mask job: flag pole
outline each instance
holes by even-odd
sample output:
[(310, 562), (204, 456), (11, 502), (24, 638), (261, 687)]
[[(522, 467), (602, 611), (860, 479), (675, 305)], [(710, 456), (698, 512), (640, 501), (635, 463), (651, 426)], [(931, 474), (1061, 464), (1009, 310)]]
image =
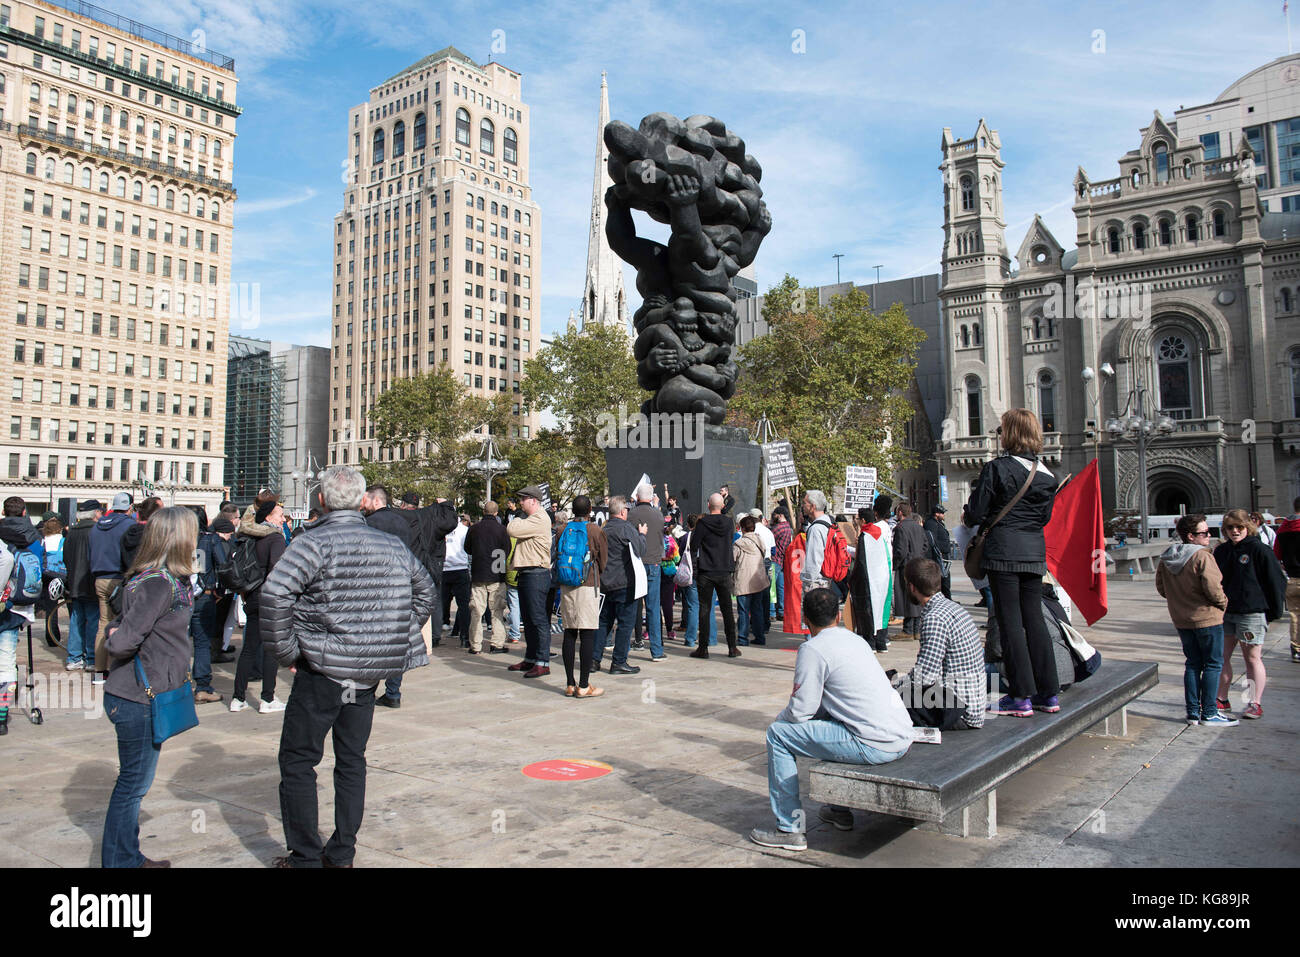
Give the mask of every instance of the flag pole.
[(1284, 15), (1286, 20), (1288, 43), (1288, 55), (1292, 55), (1293, 51), (1291, 33), (1291, 28), (1289, 14), (1289, 0), (1284, 0)]

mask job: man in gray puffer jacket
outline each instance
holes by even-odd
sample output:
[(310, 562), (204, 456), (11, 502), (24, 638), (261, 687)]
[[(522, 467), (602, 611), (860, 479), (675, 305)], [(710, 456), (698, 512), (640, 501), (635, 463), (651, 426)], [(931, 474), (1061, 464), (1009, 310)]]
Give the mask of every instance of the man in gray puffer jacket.
[[(325, 514), (294, 541), (262, 585), (260, 604), (262, 636), (282, 665), (297, 667), (296, 677), (284, 715), (279, 757), (281, 809), (289, 855), (274, 859), (277, 867), (351, 867), (364, 810), (366, 767), (365, 750), (371, 730), (377, 682), (429, 663), (420, 630), (433, 608), (434, 585), (423, 565), (392, 535), (369, 527), (358, 510), (367, 485), (359, 471), (336, 465), (324, 471), (319, 498)], [(323, 848), (319, 832), (315, 767), (322, 758), (325, 735), (332, 731), (335, 760), (335, 832)]]

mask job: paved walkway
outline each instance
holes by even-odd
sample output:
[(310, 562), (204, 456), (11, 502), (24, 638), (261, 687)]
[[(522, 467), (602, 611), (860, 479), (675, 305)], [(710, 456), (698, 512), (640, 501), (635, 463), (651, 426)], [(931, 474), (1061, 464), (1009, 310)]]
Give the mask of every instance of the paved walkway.
[[(1175, 634), (1151, 583), (1113, 584), (1111, 614), (1086, 633), (1105, 658), (1159, 661), (1161, 684), (1131, 706), (1127, 739), (1082, 736), (1015, 777), (998, 791), (999, 833), (993, 840), (964, 840), (912, 828), (894, 818), (857, 812), (857, 829), (842, 833), (818, 822), (811, 802), (808, 852), (759, 849), (745, 837), (751, 825), (771, 822), (766, 789), (764, 728), (787, 701), (798, 638), (773, 634), (768, 648), (746, 648), (741, 659), (691, 660), (679, 642), (669, 646), (669, 661), (651, 665), (646, 652), (632, 652), (641, 675), (598, 678), (607, 696), (586, 702), (564, 698), (562, 667), (549, 678), (527, 682), (505, 668), (516, 656), (470, 656), (459, 648), (438, 647), (431, 665), (406, 676), (401, 710), (376, 709), (358, 866), (553, 865), (670, 866), (1211, 866), (1300, 864), (1295, 808), (1300, 664), (1290, 663), (1285, 622), (1274, 623), (1263, 652), (1269, 675), (1262, 720), (1223, 730), (1187, 728), (1182, 721), (1182, 654)], [(276, 759), (281, 715), (229, 714), (224, 704), (199, 706), (202, 724), (164, 747), (154, 785), (142, 808), (142, 848), (152, 857), (170, 857), (176, 866), (262, 866), (283, 849)], [(31, 726), (17, 709), (0, 747), (6, 770), (0, 790), (0, 866), (97, 866), (104, 808), (116, 775), (115, 737), (106, 718), (87, 719), (83, 709), (47, 706), (44, 726)], [(613, 772), (591, 780), (538, 781), (521, 774), (523, 766), (551, 758), (608, 763)], [(328, 747), (320, 771), (323, 830), (330, 829), (332, 760)], [(881, 657), (885, 667), (910, 668), (917, 644), (897, 642)], [(60, 659), (38, 646), (36, 672), (61, 676)], [(229, 699), (234, 664), (217, 667), (216, 687)], [(975, 595), (963, 581), (954, 596), (969, 606)], [(281, 670), (281, 697), (287, 696), (289, 673)]]

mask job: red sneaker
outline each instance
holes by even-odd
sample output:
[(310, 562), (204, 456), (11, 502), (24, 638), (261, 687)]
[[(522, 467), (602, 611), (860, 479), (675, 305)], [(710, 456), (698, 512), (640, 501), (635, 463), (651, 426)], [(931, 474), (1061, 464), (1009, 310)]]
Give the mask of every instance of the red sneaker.
[(1251, 702), (1241, 713), (1241, 718), (1258, 719), (1262, 718), (1262, 706), (1257, 702)]

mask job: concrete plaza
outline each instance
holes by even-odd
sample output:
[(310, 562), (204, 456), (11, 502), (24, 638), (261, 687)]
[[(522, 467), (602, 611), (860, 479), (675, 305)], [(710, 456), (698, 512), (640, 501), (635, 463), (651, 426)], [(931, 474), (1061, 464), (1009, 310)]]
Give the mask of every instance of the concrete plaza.
[[(767, 648), (749, 647), (740, 659), (691, 660), (678, 640), (660, 665), (633, 651), (639, 676), (595, 678), (607, 695), (587, 702), (567, 699), (557, 650), (551, 677), (527, 681), (505, 669), (518, 656), (473, 656), (444, 642), (429, 665), (406, 676), (401, 710), (377, 709), (370, 743), (366, 818), (359, 837), (357, 866), (1028, 866), (1296, 866), (1300, 860), (1295, 811), (1300, 665), (1289, 660), (1286, 622), (1272, 624), (1263, 654), (1269, 674), (1262, 720), (1214, 730), (1184, 726), (1181, 647), (1152, 583), (1113, 583), (1110, 614), (1085, 634), (1106, 658), (1158, 661), (1161, 683), (1130, 707), (1127, 738), (1079, 737), (998, 788), (998, 835), (992, 839), (962, 839), (918, 829), (891, 817), (856, 811), (856, 829), (843, 833), (819, 822), (809, 800), (809, 850), (800, 853), (759, 848), (746, 839), (751, 826), (770, 823), (763, 732), (789, 696), (797, 637), (773, 634)], [(200, 707), (201, 726), (166, 744), (141, 816), (141, 849), (178, 867), (262, 867), (283, 850), (276, 757), (282, 716), (228, 712), (234, 664), (216, 666), (216, 687), (228, 701)], [(98, 866), (103, 812), (116, 775), (116, 738), (106, 717), (87, 720), (84, 710), (46, 706), (44, 726), (32, 726), (17, 707), (0, 748), (5, 760), (0, 866)], [(524, 766), (551, 758), (603, 762), (614, 770), (592, 780), (537, 780), (520, 773)], [(322, 830), (332, 829), (332, 758), (328, 744), (319, 772)], [(910, 668), (918, 645), (896, 641), (881, 658), (886, 668)], [(36, 672), (62, 675), (62, 659), (37, 640)], [(953, 594), (968, 607), (975, 596), (963, 578)], [(280, 697), (287, 697), (290, 673), (280, 671)]]

